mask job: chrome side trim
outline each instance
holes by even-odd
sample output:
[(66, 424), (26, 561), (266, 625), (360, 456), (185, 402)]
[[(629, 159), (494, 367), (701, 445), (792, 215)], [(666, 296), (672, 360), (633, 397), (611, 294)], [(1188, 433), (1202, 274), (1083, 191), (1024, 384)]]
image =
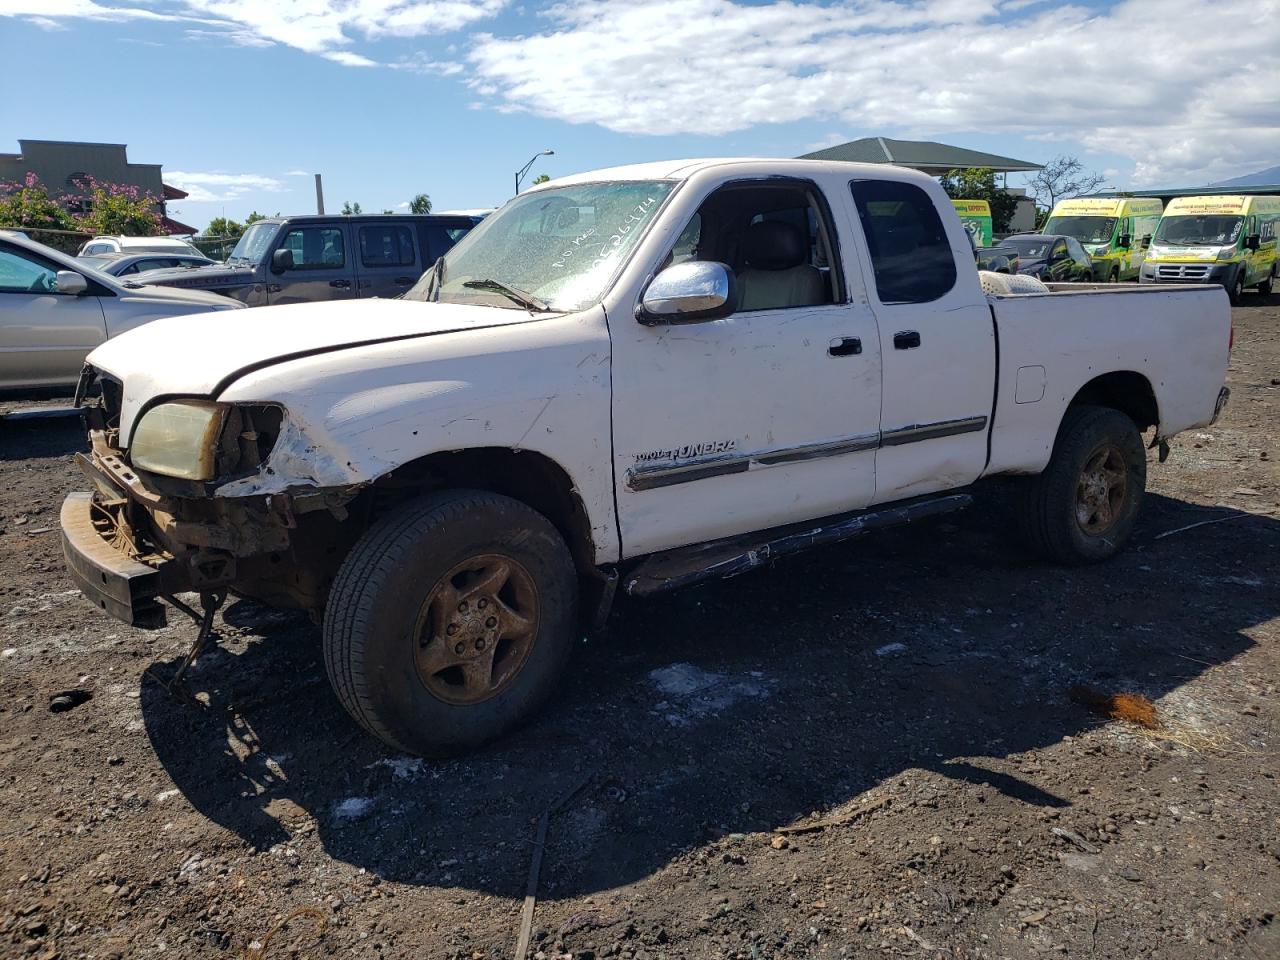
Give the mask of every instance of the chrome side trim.
[(867, 434), (834, 441), (828, 441), (787, 448), (782, 448), (735, 456), (717, 456), (680, 464), (634, 468), (628, 471), (627, 484), (632, 490), (642, 491), (712, 477), (746, 472), (754, 467), (762, 467), (816, 459), (875, 449), (879, 443), (879, 434)]
[(913, 425), (886, 431), (881, 435), (880, 446), (895, 446), (984, 430), (988, 421), (987, 416), (980, 416), (919, 425)]
[(812, 460), (984, 430), (988, 421), (986, 415), (899, 428), (884, 432), (733, 456), (718, 455), (674, 465), (657, 465), (629, 469), (626, 483), (632, 490), (641, 491), (674, 485), (712, 477), (743, 473), (755, 468)]

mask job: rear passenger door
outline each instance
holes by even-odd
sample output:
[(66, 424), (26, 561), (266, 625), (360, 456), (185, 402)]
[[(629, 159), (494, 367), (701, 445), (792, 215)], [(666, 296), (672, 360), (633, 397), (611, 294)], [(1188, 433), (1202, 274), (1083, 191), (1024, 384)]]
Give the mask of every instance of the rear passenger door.
[(293, 267), (278, 274), (270, 272), (268, 282), (268, 302), (273, 305), (351, 298), (356, 295), (356, 280), (348, 225), (343, 222), (307, 222), (286, 225), (276, 244), (274, 250), (287, 249), (293, 253)]
[(358, 254), (358, 296), (391, 298), (399, 295), (410, 288), (429, 264), (421, 254), (412, 223), (389, 220), (354, 224)]
[(987, 434), (995, 380), (994, 321), (971, 264), (970, 246), (958, 219), (950, 233), (938, 213), (938, 205), (948, 201), (939, 188), (934, 195), (907, 181), (859, 180), (851, 182), (852, 199), (866, 249), (864, 272), (882, 348), (882, 400), (880, 448), (875, 461), (875, 504), (965, 485), (977, 479), (985, 467)]

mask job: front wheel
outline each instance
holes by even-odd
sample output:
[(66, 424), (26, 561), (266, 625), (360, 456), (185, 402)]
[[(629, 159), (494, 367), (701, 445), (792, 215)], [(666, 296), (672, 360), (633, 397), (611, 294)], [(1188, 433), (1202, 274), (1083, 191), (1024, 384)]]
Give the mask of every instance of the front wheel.
[(508, 731), (545, 701), (569, 658), (576, 621), (577, 574), (564, 541), (548, 519), (519, 501), (487, 492), (458, 490), (427, 495), (380, 519), (356, 544), (337, 574), (324, 614), (323, 643), (327, 673), (344, 708), (370, 732), (398, 750), (426, 756), (444, 756), (472, 749)]
[(1019, 514), (1019, 525), (1032, 548), (1050, 559), (1073, 565), (1103, 561), (1119, 551), (1131, 535), (1145, 489), (1146, 456), (1139, 431), (1130, 416), (1106, 407), (1081, 406), (1069, 408), (1061, 424), (1050, 463), (1042, 474), (1027, 481)]
[(1234, 280), (1229, 290), (1229, 295), (1230, 303), (1234, 306), (1240, 305), (1242, 301), (1245, 288), (1245, 271), (1242, 266), (1237, 272)]
[(1275, 268), (1273, 267), (1272, 272), (1268, 274), (1267, 278), (1261, 283), (1256, 288), (1260, 295), (1268, 296), (1273, 292), (1275, 276)]

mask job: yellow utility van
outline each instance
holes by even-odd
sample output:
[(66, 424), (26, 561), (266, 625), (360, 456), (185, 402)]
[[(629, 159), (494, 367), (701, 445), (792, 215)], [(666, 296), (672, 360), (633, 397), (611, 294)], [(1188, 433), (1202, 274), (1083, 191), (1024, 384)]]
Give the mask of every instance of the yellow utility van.
[(985, 200), (966, 200), (952, 199), (952, 204), (961, 220), (966, 231), (970, 233), (976, 247), (984, 247), (991, 246), (993, 241), (993, 221), (989, 203)]
[(1082, 198), (1059, 201), (1054, 207), (1041, 233), (1047, 235), (1062, 235), (1072, 237), (1084, 246), (1092, 261), (1094, 280), (1113, 282), (1138, 279), (1146, 248), (1160, 220), (1163, 205), (1159, 199), (1116, 197), (1111, 198)]
[(1271, 294), (1277, 273), (1277, 234), (1280, 230), (1280, 196), (1221, 195), (1173, 198), (1165, 210), (1142, 268), (1140, 283), (1217, 283), (1226, 287), (1233, 303), (1238, 303), (1245, 289), (1253, 287), (1263, 294)]

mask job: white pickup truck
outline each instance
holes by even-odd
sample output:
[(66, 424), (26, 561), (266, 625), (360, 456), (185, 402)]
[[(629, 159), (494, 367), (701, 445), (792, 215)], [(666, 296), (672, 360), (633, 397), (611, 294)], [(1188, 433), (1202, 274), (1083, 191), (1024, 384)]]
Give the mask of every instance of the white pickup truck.
[(191, 320), (158, 321), (95, 349), (80, 385), (101, 384), (101, 398), (85, 403), (92, 450), (78, 458), (94, 490), (69, 496), (61, 513), (66, 562), (84, 594), (104, 610), (137, 626), (159, 626), (175, 593), (200, 592), (206, 628), (226, 591), (308, 611), (323, 624), (324, 659), (340, 701), (363, 726), (396, 748), (432, 756), (466, 749), (506, 731), (546, 698), (582, 628), (606, 614), (617, 587), (638, 596), (753, 568), (789, 551), (966, 506), (972, 484), (995, 475), (1023, 476), (1015, 508), (1032, 547), (1066, 564), (1107, 559), (1129, 537), (1146, 483), (1144, 431), (1163, 456), (1174, 433), (1213, 422), (1225, 402), (1231, 314), (1221, 287), (1066, 286), (1024, 295), (985, 295), (963, 227), (936, 181), (886, 166), (786, 160), (710, 160), (643, 164), (563, 178), (521, 194), (474, 229), (401, 299), (306, 304), (219, 315), (194, 337)]

